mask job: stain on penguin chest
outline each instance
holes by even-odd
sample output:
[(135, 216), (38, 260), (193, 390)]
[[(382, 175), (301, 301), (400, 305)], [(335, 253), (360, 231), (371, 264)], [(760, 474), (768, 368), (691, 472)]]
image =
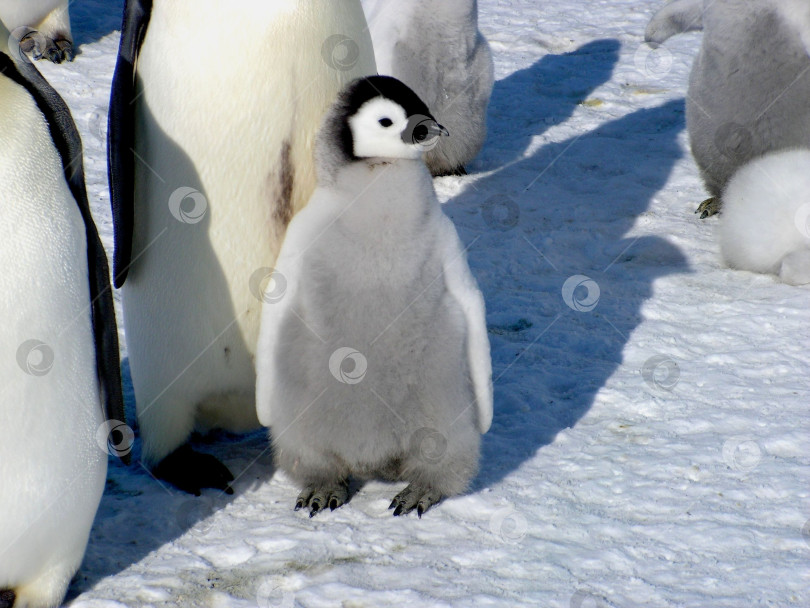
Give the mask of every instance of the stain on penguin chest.
[(296, 177), (294, 164), (292, 160), (292, 140), (288, 138), (282, 142), (279, 160), (276, 166), (272, 168), (267, 178), (267, 184), (269, 200), (272, 210), (272, 218), (277, 227), (284, 231), (295, 213), (294, 194)]

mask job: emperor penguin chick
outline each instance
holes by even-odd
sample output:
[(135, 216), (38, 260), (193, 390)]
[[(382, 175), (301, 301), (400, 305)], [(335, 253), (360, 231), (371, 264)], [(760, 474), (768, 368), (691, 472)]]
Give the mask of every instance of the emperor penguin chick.
[(362, 0), (373, 42), (378, 73), (398, 78), (415, 91), (433, 112), (439, 122), (448, 128), (453, 137), (441, 141), (426, 154), (426, 161), (432, 175), (464, 174), (464, 166), (479, 153), (486, 137), (486, 113), (494, 82), (493, 60), (490, 47), (478, 28), (478, 0)]
[(810, 3), (804, 0), (675, 0), (661, 9), (650, 21), (644, 36), (649, 43), (660, 44), (676, 33), (693, 30), (704, 30), (702, 44), (691, 69), (686, 105), (686, 119), (692, 152), (711, 198), (698, 208), (703, 217), (715, 214), (724, 202), (722, 192), (738, 170), (751, 160), (774, 151), (810, 146), (810, 55)]
[(290, 222), (276, 265), (272, 292), (264, 300), (257, 356), (257, 414), (271, 432), (277, 465), (302, 486), (295, 509), (309, 507), (311, 516), (327, 506), (334, 510), (347, 500), (349, 477), (409, 481), (409, 485), (390, 504), (396, 516), (416, 509), (419, 515), (443, 498), (464, 492), (478, 467), (480, 435), (490, 428), (493, 406), (490, 351), (485, 321), (484, 300), (466, 262), (465, 252), (451, 220), (442, 213), (422, 156), (447, 130), (438, 124), (420, 98), (402, 82), (390, 77), (375, 76), (354, 81), (345, 89), (326, 116), (316, 142), (317, 187), (307, 206)]

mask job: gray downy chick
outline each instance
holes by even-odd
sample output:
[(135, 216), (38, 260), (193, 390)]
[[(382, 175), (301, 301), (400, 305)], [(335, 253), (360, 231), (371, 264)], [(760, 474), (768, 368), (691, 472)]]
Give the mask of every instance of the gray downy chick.
[(316, 143), (317, 188), (307, 206), (291, 221), (264, 300), (257, 356), (257, 413), (262, 423), (270, 427), (277, 466), (303, 487), (295, 508), (309, 508), (311, 516), (328, 506), (335, 510), (348, 499), (348, 478), (376, 478), (410, 483), (391, 503), (395, 516), (416, 510), (419, 515), (443, 498), (464, 492), (478, 468), (480, 435), (489, 429), (492, 417), (491, 361), (483, 298), (467, 264), (465, 250), (450, 219), (441, 210), (422, 154), (448, 131), (438, 123), (418, 96), (396, 79), (378, 76), (355, 81), (343, 92), (326, 117)]

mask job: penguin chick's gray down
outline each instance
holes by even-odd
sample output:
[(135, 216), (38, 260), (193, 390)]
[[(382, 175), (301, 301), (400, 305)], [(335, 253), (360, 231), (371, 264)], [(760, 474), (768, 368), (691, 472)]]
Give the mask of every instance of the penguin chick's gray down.
[(711, 198), (698, 209), (706, 217), (720, 210), (722, 193), (736, 171), (753, 159), (774, 151), (810, 146), (810, 55), (810, 2), (803, 0), (675, 0), (662, 8), (650, 21), (645, 36), (648, 42), (659, 45), (678, 32), (703, 29), (703, 41), (692, 67), (686, 99), (686, 117), (692, 152)]
[(425, 155), (427, 164), (433, 176), (465, 173), (465, 165), (479, 153), (486, 137), (486, 113), (494, 82), (494, 68), (490, 47), (478, 28), (478, 0), (362, 0), (370, 29), (379, 73), (396, 77), (413, 89), (432, 111), (434, 116), (452, 133), (452, 137), (443, 139)]
[(318, 186), (308, 204), (290, 223), (263, 306), (257, 358), (257, 409), (260, 422), (270, 427), (277, 465), (303, 487), (295, 509), (309, 507), (311, 516), (327, 506), (336, 509), (348, 499), (349, 476), (410, 482), (391, 504), (396, 516), (416, 509), (419, 515), (443, 498), (463, 492), (478, 469), (480, 434), (488, 431), (492, 416), (491, 364), (483, 298), (467, 264), (465, 252), (452, 222), (441, 210), (421, 154), (448, 131), (438, 124), (418, 96), (397, 79), (378, 76), (357, 80), (347, 87), (327, 114), (316, 143)]

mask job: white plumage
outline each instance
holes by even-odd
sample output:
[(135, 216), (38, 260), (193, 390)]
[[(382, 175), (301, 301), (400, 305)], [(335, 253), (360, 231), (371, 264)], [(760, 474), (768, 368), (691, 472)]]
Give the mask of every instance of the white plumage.
[(65, 180), (61, 158), (55, 147), (44, 116), (27, 90), (3, 74), (0, 78), (0, 256), (5, 270), (0, 275), (0, 361), (0, 540), (0, 590), (12, 589), (16, 594), (16, 606), (35, 608), (58, 606), (82, 560), (91, 527), (104, 486), (108, 456), (95, 437), (104, 420), (100, 399), (91, 316), (85, 224)]
[(723, 193), (723, 210), (718, 229), (718, 235), (723, 257), (727, 264), (734, 268), (756, 272), (778, 274), (785, 283), (798, 284), (810, 283), (810, 149), (800, 149), (774, 152), (749, 162), (734, 175)]
[[(305, 204), (315, 187), (313, 141), (324, 112), (345, 83), (376, 70), (363, 12), (358, 0), (286, 0), (275, 2), (222, 3), (217, 1), (156, 0), (137, 64), (135, 159), (136, 182), (132, 266), (123, 290), (124, 316), (145, 461), (153, 466), (186, 442), (193, 429), (223, 428), (237, 432), (259, 427), (255, 411), (255, 377), (253, 357), (258, 336), (261, 302), (251, 289), (252, 276), (273, 265), (289, 218)], [(329, 40), (347, 41), (349, 51), (357, 50), (354, 63), (340, 64), (345, 49), (329, 47)], [(181, 220), (177, 208), (197, 213)], [(186, 489), (199, 491), (193, 480)]]

